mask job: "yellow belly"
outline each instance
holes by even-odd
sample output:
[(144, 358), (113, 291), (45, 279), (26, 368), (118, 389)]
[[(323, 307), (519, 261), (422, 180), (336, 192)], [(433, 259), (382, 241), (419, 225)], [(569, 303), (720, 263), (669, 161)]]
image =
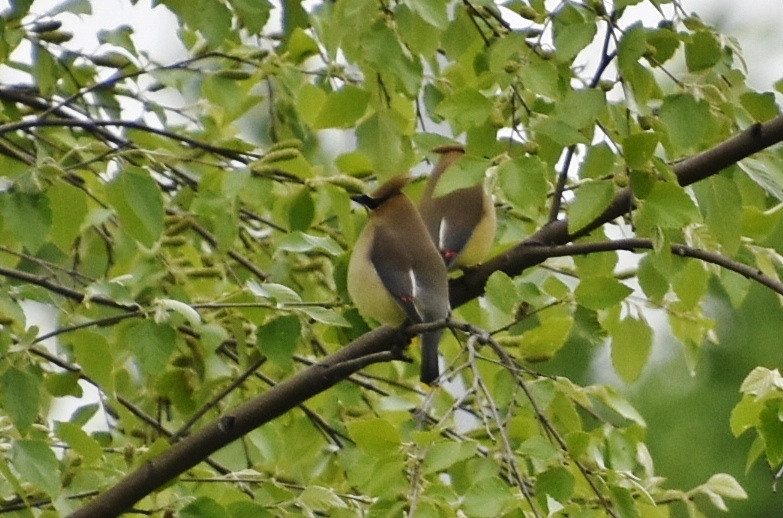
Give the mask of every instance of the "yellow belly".
[(356, 306), (362, 315), (372, 318), (384, 324), (394, 326), (400, 325), (406, 318), (404, 311), (386, 289), (368, 257), (369, 249), (369, 233), (366, 228), (361, 234), (355, 245), (354, 250), (349, 262), (347, 277), (347, 285), (348, 291)]

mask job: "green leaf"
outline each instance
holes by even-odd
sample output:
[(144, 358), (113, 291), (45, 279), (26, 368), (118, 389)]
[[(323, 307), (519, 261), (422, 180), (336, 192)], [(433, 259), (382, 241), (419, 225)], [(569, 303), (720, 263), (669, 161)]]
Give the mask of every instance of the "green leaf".
[(493, 518), (502, 515), (505, 508), (512, 501), (512, 496), (508, 485), (504, 483), (497, 477), (493, 476), (479, 481), (468, 489), (464, 496), (462, 504), (462, 509), (467, 516), (479, 518)]
[[(770, 194), (779, 200), (783, 200), (783, 170), (780, 166), (781, 160), (775, 155), (766, 152), (762, 152), (739, 162), (740, 168), (757, 184), (764, 189)], [(759, 223), (769, 221), (763, 218)], [(754, 207), (748, 207), (749, 212)]]
[(231, 0), (231, 4), (235, 13), (241, 24), (244, 27), (252, 34), (259, 34), (270, 18), (271, 7), (270, 3), (266, 1), (250, 0)]
[(570, 334), (573, 323), (573, 316), (567, 312), (563, 306), (555, 308), (548, 308), (546, 312), (539, 313), (540, 322), (539, 326), (526, 331), (522, 336), (519, 353), (523, 357), (529, 361), (544, 361), (550, 359), (565, 343)]
[(318, 54), (319, 49), (317, 44), (301, 27), (295, 27), (287, 42), (287, 47), (288, 54), (292, 62), (299, 64), (308, 58)]
[(394, 79), (407, 95), (416, 95), (422, 80), (422, 65), (418, 60), (410, 57), (403, 47), (398, 37), (384, 21), (380, 20), (362, 33), (361, 44), (361, 56), (373, 66), (377, 72)]
[(557, 23), (560, 18), (556, 16), (554, 26), (554, 39), (556, 56), (563, 62), (567, 62), (573, 59), (592, 42), (596, 34), (597, 30), (596, 24), (591, 21), (589, 22), (562, 24)]
[(708, 31), (697, 31), (691, 36), (691, 40), (685, 43), (685, 52), (686, 64), (689, 71), (696, 72), (710, 68), (719, 62), (721, 57), (721, 48), (717, 39), (713, 33)]
[(426, 474), (436, 473), (445, 470), (457, 463), (472, 458), (476, 453), (476, 444), (469, 442), (450, 442), (438, 442), (431, 445), (427, 450), (423, 465), (423, 472)]
[(315, 203), (308, 187), (301, 187), (293, 197), (288, 209), (288, 219), (290, 231), (303, 231), (308, 229), (312, 223), (315, 215)]
[(231, 518), (227, 510), (215, 500), (206, 496), (200, 496), (182, 508), (177, 514), (181, 518)]
[(60, 468), (59, 463), (54, 453), (45, 442), (36, 440), (19, 440), (14, 442), (11, 448), (11, 459), (16, 470), (23, 479), (46, 493), (54, 499), (60, 494)]
[(759, 424), (759, 416), (764, 407), (763, 403), (761, 403), (754, 398), (747, 395), (744, 395), (738, 404), (732, 410), (730, 418), (730, 426), (732, 434), (737, 438), (749, 429), (756, 428)]
[(334, 310), (317, 306), (303, 306), (296, 309), (310, 318), (318, 322), (332, 326), (345, 327), (352, 327), (352, 324), (345, 319), (341, 314)]
[(588, 150), (584, 160), (581, 165), (579, 176), (584, 179), (590, 178), (593, 179), (599, 179), (609, 174), (613, 171), (616, 159), (616, 155), (609, 146), (604, 142), (591, 146)]
[(76, 238), (80, 233), (81, 226), (88, 212), (85, 192), (65, 182), (56, 182), (46, 192), (50, 204), (52, 216), (51, 236), (54, 243), (61, 251), (68, 253), (71, 249)]
[(758, 92), (746, 92), (740, 96), (740, 103), (748, 112), (756, 122), (765, 122), (774, 118), (780, 115), (780, 109), (776, 103), (774, 93), (770, 92), (756, 93)]
[(640, 286), (646, 295), (653, 301), (661, 301), (669, 289), (669, 279), (658, 270), (655, 265), (651, 255), (647, 254), (640, 262), (637, 276)]
[(336, 494), (333, 489), (309, 484), (299, 496), (299, 500), (309, 509), (318, 510), (325, 512), (329, 511), (334, 512), (338, 509), (348, 507), (346, 503)]
[(547, 497), (550, 497), (563, 504), (567, 503), (573, 494), (575, 487), (575, 478), (566, 468), (558, 466), (554, 468), (544, 471), (537, 476), (534, 487), (537, 500), (543, 505), (546, 505)]
[(486, 291), (485, 295), (488, 302), (509, 316), (513, 315), (515, 307), (519, 300), (518, 291), (512, 279), (506, 274), (497, 270), (488, 279), (485, 287)]
[(546, 178), (546, 168), (544, 164), (539, 158), (524, 156), (505, 161), (498, 169), (497, 173), (500, 185), (507, 200), (524, 214), (532, 218), (537, 216), (545, 203), (548, 189)]
[(687, 150), (700, 143), (712, 125), (709, 103), (705, 100), (697, 100), (689, 94), (673, 94), (665, 97), (660, 110), (660, 118), (666, 126), (672, 146), (678, 150)]
[(604, 109), (606, 105), (605, 93), (599, 89), (581, 89), (569, 91), (564, 100), (557, 103), (556, 114), (558, 118), (575, 129), (582, 129), (592, 127), (599, 115)]
[(771, 467), (776, 467), (783, 463), (783, 423), (779, 416), (779, 405), (774, 405), (768, 403), (759, 415), (760, 421), (758, 430), (765, 443), (765, 449), (768, 462)]
[(478, 91), (472, 88), (463, 88), (446, 97), (437, 107), (436, 113), (448, 120), (462, 131), (483, 124), (492, 112), (493, 104), (490, 100)]
[(407, 3), (413, 11), (417, 13), (421, 18), (431, 25), (439, 29), (444, 29), (448, 26), (449, 20), (447, 9), (447, 2), (444, 0), (409, 0)]
[(568, 228), (569, 232), (573, 233), (583, 228), (589, 223), (593, 221), (609, 206), (614, 194), (614, 182), (607, 180), (602, 181), (600, 180), (582, 184), (576, 191), (576, 196), (574, 200), (568, 208)]
[(617, 56), (619, 69), (623, 75), (632, 75), (634, 66), (646, 51), (646, 32), (640, 21), (625, 30), (618, 45)]
[(327, 253), (331, 255), (340, 255), (344, 252), (340, 245), (330, 237), (326, 236), (317, 236), (298, 231), (295, 231), (288, 234), (278, 242), (278, 250), (282, 250), (297, 253), (301, 253), (319, 250)]
[(171, 355), (175, 349), (176, 333), (170, 326), (153, 322), (148, 319), (128, 327), (123, 334), (124, 345), (129, 350), (134, 351), (136, 358), (143, 373), (147, 376), (154, 376), (161, 373), (165, 368)]
[(552, 99), (558, 98), (560, 93), (559, 84), (560, 78), (556, 66), (549, 61), (537, 60), (533, 60), (530, 64), (522, 69), (521, 74), (522, 80), (526, 88), (532, 92), (543, 96)]
[(80, 426), (67, 422), (55, 422), (55, 434), (63, 441), (82, 457), (82, 460), (85, 465), (91, 465), (101, 459), (103, 452), (101, 447), (96, 440), (88, 435)]
[(619, 303), (632, 293), (632, 289), (615, 279), (610, 277), (589, 277), (581, 280), (574, 293), (579, 304), (589, 309), (596, 310), (607, 309)]
[(15, 367), (9, 367), (0, 378), (0, 386), (2, 390), (0, 394), (0, 399), (3, 403), (3, 408), (21, 435), (26, 435), (37, 418), (40, 402), (40, 380), (31, 374)]
[(380, 174), (383, 179), (399, 174), (404, 168), (406, 158), (403, 146), (403, 136), (399, 127), (394, 121), (389, 111), (375, 113), (366, 119), (357, 127), (356, 132), (359, 148), (370, 160), (376, 173)]
[(164, 210), (162, 197), (158, 186), (145, 170), (135, 167), (129, 167), (123, 171), (114, 179), (106, 185), (107, 198), (116, 211), (124, 230), (132, 237), (147, 247), (152, 247), (159, 238), (163, 230), (163, 224)]
[(742, 226), (735, 223), (743, 220), (743, 201), (736, 182), (723, 175), (716, 175), (697, 183), (693, 187), (699, 201), (699, 205), (705, 216), (705, 222), (711, 233), (718, 241), (726, 254), (732, 256), (739, 250), (742, 231)]
[(58, 77), (57, 65), (55, 59), (48, 50), (38, 43), (34, 43), (32, 50), (33, 76), (37, 85), (41, 95), (48, 96), (53, 95)]
[(370, 455), (376, 457), (385, 457), (396, 452), (401, 443), (401, 438), (398, 430), (391, 422), (378, 418), (371, 418), (373, 419), (354, 420), (347, 423), (347, 428), (350, 436), (361, 450)]
[(724, 473), (718, 473), (711, 476), (707, 482), (702, 487), (710, 490), (721, 496), (734, 499), (747, 499), (748, 495), (736, 480), (735, 478), (728, 474)]
[(261, 352), (286, 371), (291, 371), (293, 364), (293, 354), (301, 339), (301, 324), (298, 317), (294, 315), (285, 315), (271, 319), (256, 330), (256, 340)]
[(652, 346), (652, 330), (646, 321), (628, 316), (621, 320), (612, 332), (611, 353), (613, 367), (620, 377), (627, 383), (635, 381), (641, 373), (642, 369), (649, 359)]
[(629, 489), (615, 485), (610, 486), (611, 498), (618, 513), (621, 518), (640, 518), (639, 512), (633, 497)]
[(680, 186), (670, 182), (656, 182), (650, 193), (643, 201), (637, 213), (635, 220), (640, 232), (648, 233), (653, 228), (681, 228), (700, 220), (700, 215), (693, 201)]
[(473, 186), (484, 180), (486, 171), (491, 165), (490, 160), (469, 155), (464, 155), (451, 165), (444, 173), (441, 177), (436, 186), (434, 196), (441, 196), (454, 190)]
[(329, 94), (315, 120), (313, 126), (316, 129), (331, 128), (344, 128), (353, 127), (357, 120), (365, 114), (370, 99), (370, 95), (367, 91), (352, 85), (347, 85), (340, 89)]
[(624, 139), (622, 146), (626, 163), (629, 168), (636, 169), (642, 168), (648, 165), (653, 156), (659, 140), (657, 134), (650, 132), (631, 134)]
[(542, 136), (547, 137), (560, 146), (565, 147), (577, 144), (589, 145), (589, 139), (579, 131), (568, 124), (556, 118), (547, 117), (541, 119), (533, 128), (538, 136)]
[(706, 294), (710, 275), (698, 260), (689, 260), (680, 272), (672, 284), (673, 290), (678, 297), (684, 309), (689, 310), (694, 309)]
[(48, 197), (41, 195), (37, 195), (15, 192), (10, 195), (6, 195), (0, 198), (0, 203), (2, 207), (2, 213), (7, 229), (23, 244), (33, 253), (37, 252), (46, 241), (50, 233), (52, 225), (52, 214)]
[(105, 393), (112, 394), (114, 390), (114, 378), (113, 374), (114, 356), (105, 337), (101, 334), (90, 330), (80, 330), (68, 336), (71, 344), (76, 361), (83, 371), (95, 381)]

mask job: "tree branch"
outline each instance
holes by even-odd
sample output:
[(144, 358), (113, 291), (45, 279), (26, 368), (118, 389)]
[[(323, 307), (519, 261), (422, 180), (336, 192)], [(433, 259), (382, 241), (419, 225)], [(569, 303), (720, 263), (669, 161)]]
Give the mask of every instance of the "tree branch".
[[(198, 464), (202, 459), (245, 434), (294, 408), (311, 397), (323, 392), (365, 365), (364, 357), (385, 361), (396, 356), (382, 353), (407, 345), (406, 332), (384, 326), (366, 334), (319, 362), (224, 415), (194, 434), (184, 438), (158, 457), (145, 463), (94, 500), (72, 514), (72, 518), (103, 518), (116, 516), (173, 478)], [(563, 245), (613, 220), (634, 207), (631, 190), (627, 188), (618, 192), (611, 204), (596, 220), (574, 234), (569, 234), (566, 221), (558, 220), (546, 226), (518, 245), (450, 282), (450, 298), (452, 307), (457, 307), (482, 294), (487, 280), (494, 271), (502, 271), (511, 276), (519, 275), (525, 269), (543, 262), (548, 255), (542, 253), (540, 244)], [(752, 154), (783, 140), (783, 115), (766, 123), (756, 125), (707, 151), (678, 163), (673, 167), (681, 185), (685, 186), (708, 177)]]
[[(585, 236), (594, 230), (635, 208), (631, 188), (624, 188), (617, 193), (607, 208), (592, 222), (573, 234), (569, 233), (566, 220), (558, 220), (547, 225), (519, 244), (457, 278), (450, 281), (450, 301), (453, 309), (483, 294), (486, 282), (490, 275), (496, 271), (501, 271), (512, 277), (516, 276), (526, 269), (541, 263), (546, 258), (533, 250), (536, 245), (544, 244), (555, 245), (564, 245), (579, 237)], [(675, 164), (673, 169), (681, 186), (687, 186), (709, 177), (753, 154), (766, 148), (783, 141), (783, 115), (762, 124), (756, 124), (710, 149)]]

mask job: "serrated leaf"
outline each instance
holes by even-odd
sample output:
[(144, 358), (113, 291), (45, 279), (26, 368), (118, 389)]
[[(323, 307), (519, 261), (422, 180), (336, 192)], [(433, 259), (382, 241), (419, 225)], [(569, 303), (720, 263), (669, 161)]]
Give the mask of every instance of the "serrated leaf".
[(542, 472), (536, 478), (534, 486), (536, 497), (540, 503), (544, 500), (544, 496), (553, 498), (557, 502), (566, 504), (573, 494), (575, 486), (575, 478), (566, 468), (558, 466)]
[(587, 178), (598, 179), (607, 175), (613, 171), (616, 159), (616, 155), (606, 143), (603, 142), (590, 147), (585, 158), (580, 167), (580, 178), (587, 179)]
[(68, 253), (71, 249), (76, 238), (80, 232), (81, 226), (88, 212), (86, 196), (83, 191), (65, 182), (57, 182), (50, 186), (46, 192), (51, 210), (51, 240), (62, 251)]
[(627, 383), (635, 381), (639, 376), (644, 366), (649, 359), (652, 346), (652, 330), (646, 321), (627, 316), (612, 330), (611, 354), (612, 363), (619, 376)]
[(295, 231), (288, 234), (278, 242), (278, 250), (282, 250), (297, 253), (310, 252), (316, 250), (320, 250), (332, 255), (339, 255), (343, 253), (343, 249), (331, 237), (325, 236), (317, 236), (298, 231)]
[(159, 239), (164, 227), (163, 219), (164, 215), (163, 201), (158, 186), (146, 171), (135, 167), (129, 167), (123, 171), (114, 179), (106, 185), (107, 198), (116, 211), (124, 230), (131, 236), (149, 248)]
[(696, 100), (692, 95), (683, 93), (665, 96), (660, 111), (660, 119), (666, 126), (671, 143), (674, 148), (684, 152), (700, 143), (713, 123), (708, 102), (704, 99)]
[(681, 228), (700, 220), (700, 214), (694, 202), (679, 185), (667, 182), (656, 182), (648, 196), (642, 201), (635, 220), (641, 232), (650, 233), (652, 228)]
[(309, 509), (325, 511), (332, 511), (339, 508), (348, 508), (347, 504), (331, 489), (324, 487), (312, 485), (308, 485), (299, 496), (299, 500)]
[(707, 482), (702, 486), (716, 493), (721, 496), (734, 499), (747, 499), (748, 495), (736, 480), (735, 478), (728, 474), (724, 473), (718, 473), (711, 476)]
[(569, 232), (573, 233), (583, 228), (589, 223), (593, 221), (607, 208), (613, 197), (614, 193), (614, 182), (606, 180), (602, 180), (584, 183), (576, 191), (576, 196), (573, 202), (568, 206), (568, 228)]
[(209, 497), (204, 496), (200, 496), (180, 509), (177, 515), (181, 518), (231, 518), (227, 510), (215, 500)]
[(747, 375), (740, 387), (740, 392), (746, 394), (755, 396), (757, 401), (775, 395), (783, 395), (783, 378), (778, 369), (770, 369), (763, 367), (756, 367)]
[(70, 335), (69, 339), (75, 359), (82, 370), (96, 382), (105, 393), (112, 394), (114, 390), (113, 362), (114, 356), (104, 335), (90, 330), (81, 330)]
[(633, 71), (634, 66), (642, 56), (646, 50), (646, 32), (641, 22), (639, 22), (626, 29), (622, 36), (618, 45), (617, 55), (620, 71), (625, 75), (631, 75)]
[(479, 126), (485, 122), (491, 113), (493, 105), (489, 99), (478, 91), (472, 88), (463, 88), (446, 97), (438, 106), (436, 110), (437, 114), (452, 122), (455, 126), (464, 130), (474, 127)]
[(545, 202), (548, 188), (544, 163), (538, 157), (518, 157), (502, 163), (497, 172), (500, 186), (508, 201), (526, 215), (532, 217), (536, 216)]
[(59, 463), (54, 453), (45, 442), (36, 440), (19, 440), (14, 442), (11, 448), (11, 459), (16, 470), (23, 479), (46, 493), (54, 499), (60, 494), (60, 468)]
[(102, 456), (103, 452), (101, 447), (96, 440), (88, 435), (81, 427), (69, 422), (56, 422), (55, 427), (55, 434), (63, 441), (76, 451), (82, 458), (84, 465), (90, 465), (99, 460)]
[(46, 241), (49, 236), (52, 225), (52, 215), (49, 200), (46, 196), (15, 192), (0, 199), (0, 205), (6, 228), (13, 234), (15, 238), (32, 252), (37, 252)]
[(347, 429), (350, 436), (356, 443), (359, 448), (366, 453), (375, 457), (385, 457), (395, 452), (401, 443), (401, 439), (398, 429), (388, 421), (378, 418), (372, 419), (354, 420), (347, 423)]
[(298, 317), (294, 315), (284, 315), (272, 319), (261, 326), (256, 330), (257, 343), (260, 350), (264, 354), (286, 371), (290, 371), (293, 365), (293, 354), (301, 338), (301, 324)]
[[(201, 324), (201, 317), (198, 312), (186, 303), (172, 299), (156, 299), (155, 303), (161, 310), (168, 311), (173, 311), (186, 318), (191, 326), (196, 327)], [(167, 319), (159, 320), (155, 319), (160, 323), (166, 321)]]
[(652, 132), (646, 132), (642, 133), (637, 133), (630, 135), (623, 140), (623, 149), (625, 161), (629, 168), (636, 169), (647, 166), (654, 154), (658, 141), (658, 135)]
[(150, 320), (145, 320), (128, 327), (123, 334), (125, 348), (134, 352), (143, 373), (148, 376), (155, 376), (164, 370), (172, 353), (175, 349), (176, 334), (170, 326), (156, 323)]
[[(288, 221), (290, 230), (297, 232), (304, 231), (308, 229), (312, 223), (315, 215), (315, 203), (308, 187), (302, 187), (293, 197), (288, 208)], [(290, 237), (289, 233), (283, 241)]]
[(685, 43), (685, 50), (686, 64), (689, 71), (696, 72), (710, 68), (719, 62), (721, 57), (721, 48), (720, 44), (715, 36), (712, 32), (702, 30), (698, 31), (691, 35), (691, 40)]
[(347, 85), (340, 89), (328, 94), (318, 114), (313, 123), (314, 129), (333, 128), (344, 128), (353, 127), (357, 120), (365, 114), (370, 97), (370, 93), (362, 89), (352, 85)]
[(438, 442), (431, 445), (427, 448), (427, 453), (423, 465), (423, 470), (425, 474), (430, 474), (442, 471), (461, 461), (471, 458), (476, 454), (476, 444), (468, 442)]
[(502, 515), (505, 508), (510, 502), (512, 498), (511, 492), (508, 485), (504, 483), (497, 477), (493, 476), (479, 481), (468, 489), (465, 494), (462, 504), (462, 509), (467, 516), (479, 518), (493, 518)]
[(774, 155), (767, 153), (761, 153), (752, 157), (741, 160), (738, 164), (743, 171), (757, 184), (764, 189), (771, 195), (779, 200), (783, 200), (783, 169), (780, 165), (781, 160)]
[(252, 280), (247, 283), (247, 286), (253, 294), (259, 297), (272, 300), (278, 303), (293, 303), (302, 301), (301, 297), (293, 290), (285, 285), (274, 283), (268, 283), (260, 284)]
[(34, 376), (29, 373), (14, 367), (9, 367), (0, 378), (0, 386), (3, 390), (0, 394), (0, 399), (3, 403), (3, 408), (20, 434), (26, 435), (37, 418), (40, 401), (40, 381)]
[(592, 277), (581, 280), (574, 293), (579, 304), (589, 309), (596, 310), (607, 309), (619, 303), (634, 291), (631, 288), (611, 277)]
[(517, 288), (512, 279), (506, 274), (497, 270), (488, 278), (485, 288), (485, 295), (488, 301), (507, 315), (512, 315), (515, 307), (519, 300)]
[(314, 320), (328, 325), (342, 327), (351, 327), (351, 323), (347, 321), (344, 317), (334, 310), (322, 307), (314, 306), (301, 306), (296, 309)]
[(780, 114), (780, 109), (775, 100), (775, 95), (771, 92), (746, 92), (740, 96), (740, 103), (748, 112), (756, 122), (765, 122), (774, 118)]

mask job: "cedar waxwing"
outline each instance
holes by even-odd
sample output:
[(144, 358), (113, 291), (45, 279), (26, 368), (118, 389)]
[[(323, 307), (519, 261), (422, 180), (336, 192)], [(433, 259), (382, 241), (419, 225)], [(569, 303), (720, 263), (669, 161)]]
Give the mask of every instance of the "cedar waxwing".
[(437, 183), (445, 171), (466, 152), (462, 145), (446, 145), (432, 149), (441, 156), (428, 180), (419, 204), (419, 210), (431, 237), (446, 264), (448, 269), (473, 266), (479, 263), (487, 256), (494, 240), (496, 229), (496, 217), (494, 205), (491, 197), (484, 189), (483, 180), (472, 187), (458, 189), (441, 196), (433, 197)]
[[(373, 194), (357, 196), (352, 199), (370, 209), (369, 220), (357, 239), (348, 267), (347, 278), (348, 291), (360, 312), (387, 325), (398, 326), (407, 319), (413, 323), (431, 322), (448, 317), (450, 311), (447, 273), (444, 263), (429, 237), (427, 230), (413, 203), (402, 191), (409, 179), (405, 177), (397, 177), (381, 185)], [(442, 329), (422, 334), (422, 359), (420, 380), (431, 385), (439, 376), (438, 347)]]

